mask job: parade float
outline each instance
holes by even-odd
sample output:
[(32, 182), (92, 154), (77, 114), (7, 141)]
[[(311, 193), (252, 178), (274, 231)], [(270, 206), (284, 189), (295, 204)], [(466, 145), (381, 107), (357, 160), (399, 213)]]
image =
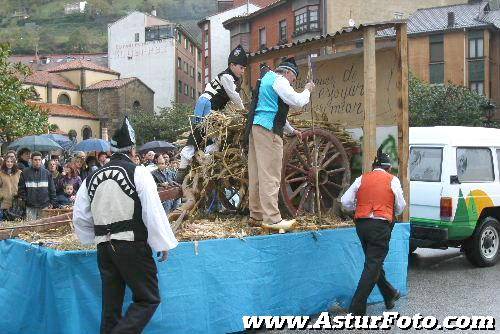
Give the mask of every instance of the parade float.
[[(295, 55), (303, 73), (310, 73), (297, 84), (300, 89), (308, 78), (316, 82), (311, 105), (291, 112), (293, 121), (303, 132), (303, 141), (290, 137), (285, 144), (280, 197), (284, 213), (297, 218), (298, 223), (292, 231), (282, 234), (269, 234), (258, 227), (248, 226), (244, 217), (247, 185), (245, 151), (239, 142), (244, 115), (214, 114), (206, 130), (223, 141), (222, 149), (207, 162), (202, 155), (182, 186), (160, 192), (161, 199), (185, 197), (184, 205), (169, 217), (176, 235), (182, 242), (171, 252), (167, 263), (157, 264), (162, 302), (144, 333), (230, 333), (244, 330), (242, 317), (246, 315), (312, 315), (338, 306), (346, 308), (354, 292), (363, 266), (364, 256), (350, 218), (340, 210), (338, 199), (353, 179), (357, 162), (362, 170), (369, 170), (379, 142), (378, 133), (389, 127), (396, 129), (394, 134), (398, 171), (408, 203), (408, 75), (406, 23), (398, 21), (354, 27), (329, 35), (278, 46), (251, 54), (246, 87), (248, 97), (254, 81), (252, 68), (265, 61), (272, 63), (284, 56)], [(0, 310), (0, 328), (3, 333), (97, 333), (99, 329), (101, 301), (101, 285), (94, 248), (80, 245), (72, 232), (70, 211), (22, 225), (0, 227), (1, 250), (0, 297), (4, 306)], [(407, 209), (394, 227), (385, 266), (387, 277), (403, 295), (407, 295), (407, 275), (409, 226)], [(216, 196), (225, 213), (220, 215), (203, 214), (213, 203)], [(368, 302), (382, 302), (381, 294), (375, 289)], [(357, 130), (363, 135), (354, 138)]]

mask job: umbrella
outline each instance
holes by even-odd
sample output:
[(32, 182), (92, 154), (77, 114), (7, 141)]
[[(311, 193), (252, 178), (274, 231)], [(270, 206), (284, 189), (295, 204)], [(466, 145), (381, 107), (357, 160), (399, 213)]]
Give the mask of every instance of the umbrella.
[(80, 142), (74, 146), (72, 150), (75, 151), (92, 152), (90, 151), (103, 152), (108, 152), (110, 149), (110, 145), (107, 141), (100, 139), (90, 138), (92, 139), (87, 139)]
[(153, 151), (156, 153), (162, 153), (167, 151), (176, 149), (176, 146), (166, 141), (153, 141), (146, 143), (140, 147), (139, 151), (140, 153), (144, 153), (148, 151)]
[(19, 139), (10, 144), (8, 148), (15, 150), (19, 150), (23, 148), (27, 148), (33, 151), (49, 151), (62, 150), (62, 147), (51, 139), (40, 135), (33, 135), (31, 136), (27, 136)]
[(66, 136), (59, 134), (44, 134), (40, 136), (42, 137), (49, 138), (58, 144), (65, 150), (69, 150), (74, 144), (72, 140), (71, 140)]

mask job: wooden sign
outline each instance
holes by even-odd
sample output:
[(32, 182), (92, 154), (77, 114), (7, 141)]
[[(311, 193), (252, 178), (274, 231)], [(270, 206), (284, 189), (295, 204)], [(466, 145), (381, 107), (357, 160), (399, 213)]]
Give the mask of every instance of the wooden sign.
[[(315, 119), (344, 124), (348, 128), (355, 128), (363, 126), (364, 116), (364, 88), (363, 53), (357, 55), (350, 55), (345, 57), (313, 61), (315, 89), (311, 96), (312, 108), (315, 112)], [(376, 125), (397, 125), (396, 113), (398, 105), (397, 82), (396, 74), (397, 68), (396, 53), (394, 49), (378, 50), (376, 54), (377, 110)], [(300, 76), (295, 85), (298, 91), (302, 90), (307, 80), (308, 66), (305, 64), (300, 67)], [(302, 113), (298, 118), (311, 120), (311, 106), (307, 105), (302, 109)], [(295, 113), (299, 110), (291, 110), (290, 113)]]

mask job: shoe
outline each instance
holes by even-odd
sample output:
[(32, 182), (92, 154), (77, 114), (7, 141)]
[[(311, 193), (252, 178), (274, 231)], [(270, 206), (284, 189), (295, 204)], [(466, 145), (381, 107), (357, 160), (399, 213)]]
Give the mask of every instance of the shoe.
[(390, 299), (386, 301), (385, 302), (386, 309), (389, 310), (393, 309), (395, 306), (395, 302), (400, 299), (401, 296), (399, 291), (396, 291), (396, 294)]
[(259, 220), (252, 217), (248, 217), (245, 222), (246, 223), (250, 226), (253, 227), (261, 227), (262, 225), (263, 220)]
[(175, 181), (176, 182), (179, 184), (182, 184), (185, 177), (188, 173), (189, 171), (189, 167), (185, 167), (187, 168), (179, 168), (177, 171)]
[(291, 220), (281, 220), (280, 222), (268, 224), (269, 223), (263, 223), (262, 226), (269, 229), (282, 230), (286, 230), (284, 231), (291, 229), (296, 222), (295, 218)]

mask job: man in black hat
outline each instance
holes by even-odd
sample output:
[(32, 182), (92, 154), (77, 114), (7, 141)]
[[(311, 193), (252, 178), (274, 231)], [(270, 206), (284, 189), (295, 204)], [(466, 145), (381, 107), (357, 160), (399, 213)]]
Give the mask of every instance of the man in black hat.
[(387, 309), (392, 309), (401, 295), (387, 280), (382, 266), (389, 249), (389, 243), (394, 222), (394, 217), (401, 214), (406, 206), (400, 182), (398, 178), (390, 174), (391, 164), (389, 156), (379, 149), (377, 156), (372, 164), (373, 170), (358, 177), (341, 198), (342, 206), (351, 211), (355, 210), (355, 219), (356, 231), (360, 240), (365, 256), (364, 268), (355, 293), (348, 311), (354, 315), (365, 315), (367, 299), (376, 284), (382, 293)]
[(241, 87), (243, 75), (248, 62), (246, 52), (240, 44), (230, 54), (228, 58), (228, 68), (219, 74), (210, 82), (206, 86), (204, 92), (198, 99), (194, 112), (195, 116), (193, 120), (194, 129), (188, 139), (187, 145), (180, 152), (181, 157), (176, 179), (177, 183), (181, 183), (187, 173), (188, 168), (197, 149), (204, 149), (206, 154), (212, 153), (218, 150), (218, 144), (211, 139), (207, 139), (205, 144), (205, 134), (203, 129), (200, 125), (204, 118), (210, 114), (212, 110), (218, 111), (223, 110), (229, 101), (233, 102), (238, 110), (244, 109), (243, 103), (239, 94)]
[[(122, 127), (116, 131), (111, 141), (112, 155), (109, 163), (99, 169), (82, 184), (77, 194), (73, 214), (73, 221), (76, 233), (81, 242), (85, 244), (97, 243), (97, 258), (102, 284), (102, 300), (101, 333), (140, 333), (152, 317), (160, 302), (156, 264), (152, 256), (152, 249), (158, 252), (159, 261), (166, 261), (169, 250), (176, 247), (178, 243), (172, 231), (158, 194), (155, 182), (150, 172), (143, 166), (136, 166), (132, 160), (135, 155), (135, 133), (126, 117)], [(133, 301), (122, 318), (122, 306), (126, 285), (131, 289)]]
[(295, 221), (282, 219), (278, 205), (278, 196), (280, 184), (283, 152), (282, 133), (300, 135), (300, 132), (296, 130), (288, 123), (287, 118), (289, 107), (301, 108), (310, 102), (310, 93), (314, 87), (312, 82), (307, 83), (303, 92), (299, 93), (294, 90), (292, 86), (299, 74), (299, 70), (293, 58), (287, 58), (274, 71), (268, 70), (257, 84), (256, 92), (249, 112), (244, 136), (248, 138), (249, 207), (250, 211), (250, 218), (253, 224), (273, 229), (290, 229)]

